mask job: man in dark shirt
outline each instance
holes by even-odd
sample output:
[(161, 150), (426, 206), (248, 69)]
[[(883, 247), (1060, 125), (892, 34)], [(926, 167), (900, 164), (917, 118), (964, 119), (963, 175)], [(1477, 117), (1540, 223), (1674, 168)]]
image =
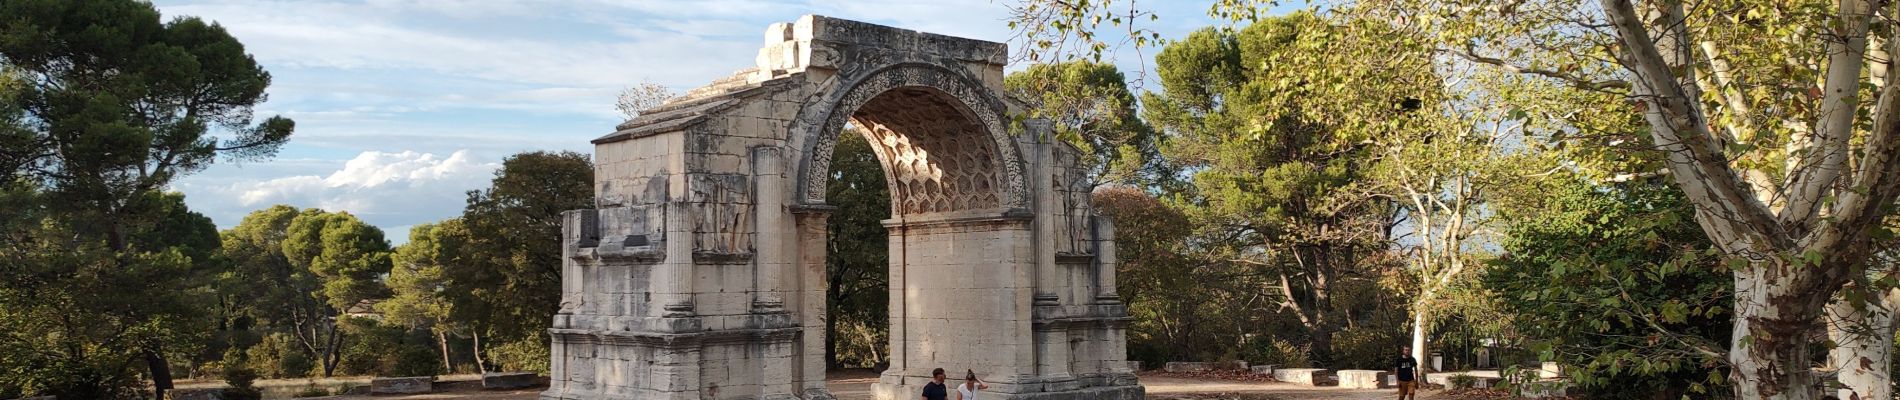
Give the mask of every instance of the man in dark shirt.
[(1402, 345), (1400, 355), (1394, 362), (1393, 376), (1398, 380), (1399, 400), (1416, 400), (1416, 383), (1418, 361), (1411, 354), (1411, 347)]
[(932, 373), (932, 382), (926, 383), (922, 391), (922, 400), (947, 400), (947, 391), (944, 382), (946, 378), (946, 374), (942, 368), (935, 368)]

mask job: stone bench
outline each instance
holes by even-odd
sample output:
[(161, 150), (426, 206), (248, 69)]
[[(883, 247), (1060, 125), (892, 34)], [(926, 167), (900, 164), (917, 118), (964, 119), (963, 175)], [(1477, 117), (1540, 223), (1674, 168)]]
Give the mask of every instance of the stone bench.
[(1176, 373), (1183, 372), (1200, 372), (1213, 371), (1216, 363), (1204, 362), (1169, 362), (1164, 365), (1163, 371), (1168, 372), (1172, 372)]
[(481, 380), (483, 388), (491, 390), (498, 389), (516, 389), (536, 386), (539, 384), (538, 377), (535, 373), (527, 372), (505, 372), (501, 373), (484, 373)]
[(1394, 387), (1386, 382), (1389, 374), (1387, 371), (1369, 370), (1341, 370), (1336, 372), (1338, 380), (1338, 386), (1342, 388), (1363, 388), (1372, 389), (1387, 388)]
[(434, 380), (434, 376), (422, 376), (418, 377), (408, 377), (376, 378), (371, 381), (370, 394), (415, 394), (431, 392)]
[(1452, 384), (1453, 377), (1461, 375), (1474, 377), (1472, 388), (1488, 388), (1495, 387), (1502, 379), (1497, 371), (1460, 371), (1458, 372), (1441, 372), (1425, 374), (1425, 382), (1429, 384), (1438, 385), (1448, 389), (1456, 387)]
[(1310, 386), (1317, 386), (1327, 380), (1329, 370), (1325, 369), (1303, 368), (1288, 368), (1284, 369), (1275, 369), (1272, 373), (1274, 379), (1283, 382), (1299, 384)]

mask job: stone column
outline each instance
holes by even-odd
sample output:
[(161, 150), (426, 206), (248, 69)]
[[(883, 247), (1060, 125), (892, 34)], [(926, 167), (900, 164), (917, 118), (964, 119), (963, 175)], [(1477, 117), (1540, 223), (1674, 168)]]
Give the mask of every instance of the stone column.
[(1112, 219), (1106, 216), (1096, 215), (1090, 217), (1093, 236), (1094, 251), (1096, 256), (1096, 279), (1093, 285), (1095, 289), (1094, 298), (1095, 302), (1101, 304), (1121, 304), (1116, 285), (1117, 279), (1118, 258), (1115, 241), (1115, 226)]
[(790, 210), (793, 216), (797, 266), (791, 279), (796, 283), (796, 294), (789, 299), (788, 308), (796, 310), (801, 333), (795, 360), (792, 364), (794, 385), (809, 399), (831, 398), (825, 384), (825, 362), (824, 358), (827, 278), (826, 271), (827, 219), (835, 208), (823, 205), (796, 205)]
[(1056, 166), (1050, 137), (1053, 133), (1047, 120), (1031, 119), (1024, 122), (1028, 144), (1031, 150), (1028, 182), (1030, 186), (1031, 204), (1035, 217), (1032, 227), (1036, 248), (1034, 264), (1034, 305), (1060, 305), (1059, 293), (1063, 279), (1062, 272), (1055, 262), (1057, 229), (1054, 211), (1061, 207), (1055, 196), (1053, 182)]
[(753, 184), (756, 188), (753, 192), (754, 213), (759, 240), (755, 240), (754, 273), (754, 286), (750, 309), (754, 313), (775, 313), (784, 311), (784, 268), (791, 262), (784, 240), (774, 240), (787, 233), (784, 202), (790, 197), (783, 191), (785, 166), (779, 147), (753, 147), (751, 158)]

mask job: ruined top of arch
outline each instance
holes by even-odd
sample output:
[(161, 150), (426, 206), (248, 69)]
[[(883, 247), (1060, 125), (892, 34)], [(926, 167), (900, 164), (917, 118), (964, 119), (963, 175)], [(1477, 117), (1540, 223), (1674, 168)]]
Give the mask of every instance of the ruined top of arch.
[(910, 59), (931, 58), (968, 64), (973, 67), (1002, 68), (1007, 64), (1007, 46), (1003, 43), (956, 37), (817, 15), (806, 15), (793, 22), (772, 24), (764, 34), (765, 42), (757, 57), (758, 73), (764, 78), (813, 69), (838, 70), (846, 60), (867, 61), (863, 56), (893, 52), (908, 53)]

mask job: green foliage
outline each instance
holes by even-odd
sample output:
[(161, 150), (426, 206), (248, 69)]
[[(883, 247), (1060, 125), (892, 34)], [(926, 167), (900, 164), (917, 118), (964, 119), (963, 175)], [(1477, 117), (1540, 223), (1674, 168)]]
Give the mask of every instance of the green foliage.
[(1335, 334), (1333, 344), (1336, 350), (1331, 365), (1339, 369), (1359, 369), (1382, 370), (1388, 369), (1399, 349), (1399, 344), (1410, 337), (1402, 337), (1404, 325), (1372, 328), (1366, 327), (1354, 327), (1341, 330)]
[(1309, 350), (1303, 346), (1296, 345), (1289, 341), (1279, 338), (1257, 340), (1253, 342), (1247, 358), (1255, 360), (1260, 364), (1275, 365), (1281, 368), (1302, 368), (1314, 366), (1307, 356)]
[(283, 255), (294, 269), (309, 271), (322, 285), (318, 292), (308, 294), (324, 300), (327, 305), (337, 310), (344, 310), (363, 301), (383, 296), (385, 288), (378, 278), (390, 270), (390, 247), (381, 230), (358, 219), (346, 212), (333, 213), (309, 208), (289, 221), (283, 243)]
[[(482, 232), (462, 239), (461, 262), (442, 264), (441, 292), (446, 294), (454, 320), (465, 321), (471, 328), (485, 331), (484, 338), (500, 343), (541, 336), (559, 307), (560, 293), (562, 212), (593, 207), (593, 165), (588, 155), (571, 152), (529, 152), (507, 156), (488, 189), (470, 192), (461, 222), (467, 232)], [(524, 342), (546, 348), (546, 340)], [(455, 231), (442, 234), (458, 237)]]
[(234, 388), (251, 388), (255, 380), (259, 378), (259, 374), (253, 369), (241, 363), (232, 363), (226, 365), (223, 369), (222, 378), (227, 384)]
[(1189, 247), (1189, 239), (1194, 227), (1181, 211), (1162, 202), (1141, 190), (1126, 186), (1106, 186), (1093, 192), (1093, 205), (1104, 215), (1111, 217), (1118, 227), (1116, 239), (1118, 260), (1117, 269), (1118, 290), (1132, 318), (1128, 333), (1130, 359), (1141, 361), (1147, 365), (1157, 365), (1169, 361), (1200, 361), (1236, 353), (1235, 340), (1221, 340), (1218, 335), (1222, 320), (1232, 311), (1227, 307), (1206, 307), (1207, 304), (1225, 304), (1226, 296), (1205, 282), (1213, 278)]
[(1044, 119), (1051, 122), (1056, 139), (1074, 146), (1080, 151), (1079, 163), (1096, 182), (1154, 185), (1170, 182), (1174, 178), (1159, 156), (1158, 140), (1154, 130), (1137, 116), (1135, 96), (1128, 90), (1125, 77), (1114, 65), (1083, 61), (1033, 65), (1005, 77), (1004, 86), (1012, 97), (1026, 101), (1032, 105), (1026, 117)]
[(275, 379), (308, 377), (317, 367), (311, 356), (297, 346), (296, 340), (286, 333), (275, 333), (263, 337), (261, 341), (245, 351), (245, 357), (251, 369), (255, 370), (260, 376)]
[(883, 166), (859, 130), (854, 128), (843, 131), (834, 151), (826, 198), (827, 203), (839, 208), (828, 218), (827, 255), (827, 362), (830, 367), (870, 367), (883, 362), (888, 342), (889, 234), (881, 223), (891, 215), (891, 202)]
[(431, 376), (441, 371), (440, 356), (434, 345), (434, 339), (428, 331), (409, 329), (405, 327), (386, 325), (378, 321), (366, 318), (344, 317), (339, 326), (343, 332), (344, 342), (338, 372), (347, 375), (400, 376)]
[(203, 336), (211, 330), (205, 286), (218, 267), (217, 240), (208, 219), (186, 210), (180, 196), (162, 192), (178, 178), (201, 170), (219, 158), (261, 159), (272, 155), (292, 132), (291, 120), (275, 117), (253, 124), (252, 107), (262, 101), (270, 77), (223, 28), (191, 16), (163, 21), (152, 4), (132, 0), (0, 1), (0, 190), (7, 199), (0, 236), (0, 325), (9, 327), (1, 337), (0, 396), (52, 394), (67, 398), (121, 398), (140, 387), (132, 369), (144, 365), (160, 388), (170, 387), (170, 361), (210, 355)]
[(1507, 255), (1494, 261), (1481, 282), (1510, 315), (1516, 331), (1530, 338), (1546, 359), (1572, 366), (1567, 372), (1593, 397), (1613, 398), (1703, 396), (1726, 393), (1722, 351), (1729, 340), (1733, 282), (1712, 255), (1712, 246), (1694, 220), (1694, 210), (1679, 191), (1650, 180), (1605, 187), (1577, 181), (1553, 189), (1543, 207), (1511, 210), (1508, 237), (1502, 244)]
[(533, 372), (545, 374), (549, 371), (549, 363), (551, 358), (548, 346), (549, 339), (544, 336), (536, 335), (494, 346), (488, 353), (489, 360), (496, 366), (496, 370)]
[(1478, 379), (1474, 376), (1463, 374), (1452, 375), (1448, 380), (1450, 384), (1448, 389), (1469, 389), (1474, 387)]
[[(1387, 229), (1397, 217), (1387, 199), (1369, 192), (1372, 165), (1380, 160), (1364, 146), (1388, 135), (1391, 129), (1419, 119), (1413, 110), (1430, 105), (1439, 97), (1426, 52), (1376, 39), (1388, 27), (1357, 21), (1334, 22), (1309, 13), (1264, 19), (1237, 31), (1204, 29), (1169, 45), (1155, 58), (1165, 92), (1144, 95), (1145, 117), (1166, 132), (1168, 160), (1191, 172), (1192, 189), (1181, 195), (1180, 205), (1189, 218), (1198, 247), (1221, 273), (1213, 282), (1241, 299), (1267, 295), (1269, 308), (1297, 320), (1317, 364), (1332, 365), (1332, 335), (1347, 314), (1332, 302), (1338, 287), (1349, 281), (1369, 279), (1377, 269), (1391, 266), (1375, 257), (1387, 249)], [(1337, 65), (1363, 65), (1367, 68), (1332, 68)]]
[(154, 224), (130, 224), (124, 251), (115, 251), (105, 239), (86, 232), (96, 228), (71, 219), (51, 196), (30, 185), (0, 185), (0, 226), (0, 326), (7, 327), (0, 337), (0, 397), (47, 394), (78, 398), (106, 398), (127, 396), (140, 385), (134, 370), (148, 353), (183, 358), (201, 348), (208, 324), (196, 310), (205, 306), (199, 294), (211, 271), (221, 265), (205, 255), (215, 251), (215, 244), (207, 244), (201, 233), (212, 228), (208, 219), (184, 209), (182, 195), (154, 193), (140, 200), (159, 212), (149, 218), (164, 222), (173, 236), (152, 235)]

